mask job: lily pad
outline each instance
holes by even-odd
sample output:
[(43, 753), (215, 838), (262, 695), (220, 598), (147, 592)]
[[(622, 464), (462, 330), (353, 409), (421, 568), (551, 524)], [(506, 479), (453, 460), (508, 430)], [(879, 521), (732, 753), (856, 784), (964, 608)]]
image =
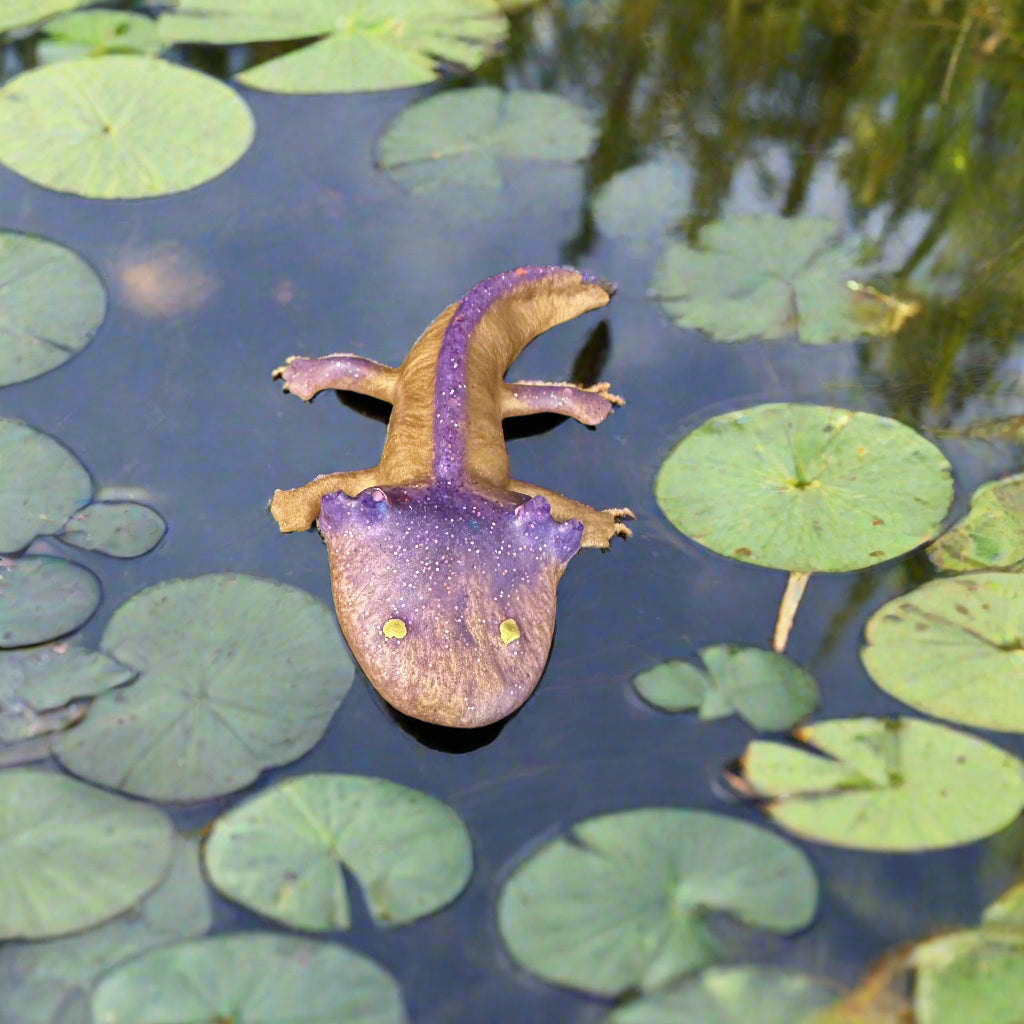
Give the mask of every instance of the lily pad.
[(753, 1024), (797, 1024), (808, 1020), (809, 1015), (833, 1002), (836, 996), (835, 986), (812, 976), (791, 971), (755, 966), (711, 967), (671, 988), (630, 1001), (610, 1013), (606, 1024)]
[(1024, 930), (1024, 879), (1003, 893), (985, 909), (982, 919), (985, 924), (1006, 925)]
[(927, 548), (927, 554), (937, 568), (948, 571), (961, 572), (980, 569), (1019, 568), (1024, 561), (1024, 474), (1018, 474), (980, 486), (972, 495), (970, 512)]
[(1024, 807), (1024, 762), (980, 739), (935, 723), (905, 718), (886, 719), (860, 718), (821, 722), (799, 729), (795, 736), (811, 750), (760, 740), (751, 743), (742, 757), (742, 791), (767, 800), (765, 811), (779, 824), (807, 838), (844, 847), (890, 851), (915, 851), (955, 846), (991, 835), (1015, 819)]
[(4, 849), (3, 870), (0, 874), (0, 938), (41, 938), (71, 932), (105, 921), (127, 909), (158, 884), (168, 868), (172, 854), (172, 827), (163, 812), (54, 773), (15, 768), (0, 774), (0, 848)]
[(34, 556), (18, 559), (0, 559), (0, 648), (22, 647), (46, 642), (74, 631), (89, 619), (100, 602), (101, 590), (98, 579), (86, 568), (61, 558)]
[(747, 925), (788, 935), (804, 928), (813, 918), (817, 897), (816, 877), (806, 857), (796, 847), (766, 830), (723, 815), (670, 808), (647, 808), (594, 817), (575, 826), (569, 836), (546, 843), (511, 875), (498, 898), (498, 924), (503, 939), (515, 960), (529, 971), (551, 982), (610, 997), (632, 988), (653, 990), (715, 959), (715, 944), (703, 917), (710, 911), (727, 913)]
[(849, 571), (895, 557), (925, 542), (937, 532), (952, 497), (951, 467), (939, 450), (913, 430), (887, 417), (830, 407), (781, 403), (762, 405), (717, 416), (704, 423), (674, 447), (658, 472), (654, 491), (659, 505), (678, 530), (714, 551), (750, 563), (798, 572)]
[(589, 155), (598, 133), (586, 111), (560, 96), (524, 90), (507, 92), (494, 87), (483, 86), (442, 93), (410, 106), (394, 119), (377, 142), (377, 163), (403, 186), (417, 193), (443, 188), (498, 190), (504, 182), (499, 160), (575, 162)]
[(859, 272), (859, 242), (839, 241), (839, 226), (827, 219), (807, 217), (789, 219), (768, 215), (727, 217), (702, 229), (697, 246), (672, 241), (662, 255), (652, 281), (652, 290), (677, 326), (701, 329), (719, 341), (796, 336), (803, 344), (819, 344), (854, 339), (866, 332), (858, 314), (858, 300), (846, 283)]
[(675, 161), (660, 159), (628, 168), (615, 174), (597, 190), (592, 201), (594, 220), (599, 230), (607, 236), (639, 242), (657, 238), (679, 224), (689, 211), (690, 182), (687, 170)]
[(198, 842), (175, 838), (173, 859), (166, 877), (137, 907), (97, 928), (50, 941), (10, 942), (0, 946), (0, 991), (4, 992), (0, 1008), (0, 1024), (93, 1024), (88, 1004), (93, 983), (114, 966), (149, 949), (182, 939), (197, 937), (208, 931), (212, 922), (209, 894), (199, 867)]
[(786, 730), (811, 712), (819, 701), (818, 688), (812, 676), (782, 654), (757, 648), (732, 645), (717, 645), (701, 649), (700, 655), (706, 667), (706, 673), (685, 661), (669, 661), (639, 674), (632, 682), (645, 701), (665, 711), (699, 710), (701, 720), (709, 720), (736, 713), (757, 730)]
[(58, 533), (70, 515), (90, 501), (93, 487), (89, 474), (73, 454), (54, 439), (16, 420), (0, 419), (0, 551), (12, 552), (24, 549), (37, 535)]
[(145, 554), (157, 545), (166, 531), (166, 524), (159, 514), (147, 506), (132, 502), (94, 502), (72, 515), (60, 532), (60, 538), (67, 543), (85, 550), (96, 550), (116, 557), (129, 558)]
[(106, 306), (105, 289), (95, 271), (76, 253), (53, 242), (35, 236), (0, 231), (0, 387), (34, 378), (64, 363), (87, 345), (104, 319)]
[(509, 24), (496, 0), (320, 0), (316, 4), (301, 0), (177, 0), (159, 22), (160, 34), (169, 43), (194, 42), (224, 45), (245, 42), (314, 39), (313, 43), (266, 61), (236, 76), (237, 80), (253, 88), (286, 93), (354, 92), (402, 88), (429, 83), (439, 77), (441, 62), (475, 69), (505, 39)]
[(1024, 577), (1014, 574), (987, 572), (935, 580), (882, 606), (867, 623), (861, 656), (867, 670), (881, 688), (899, 700), (935, 716), (994, 730), (1024, 732)]
[(155, 20), (145, 15), (129, 11), (93, 9), (85, 11), (72, 11), (49, 20), (42, 29), (43, 37), (37, 45), (37, 61), (48, 62), (114, 53), (135, 53), (155, 56), (165, 46), (159, 37)]
[(22, 650), (0, 652), (0, 743), (9, 743), (63, 728), (84, 713), (84, 709), (69, 708), (70, 702), (92, 696), (130, 681), (136, 673), (101, 653), (64, 643), (51, 646)]
[(371, 915), (378, 924), (401, 925), (431, 913), (450, 903), (465, 888), (472, 872), (472, 845), (466, 828), (452, 809), (429, 795), (383, 779), (337, 774), (317, 774), (288, 779), (217, 819), (205, 848), (205, 863), (212, 882), (222, 893), (255, 911), (293, 927), (314, 930), (346, 929), (350, 923), (349, 903), (340, 865), (346, 866), (358, 880)]
[(305, 753), (318, 741), (353, 680), (353, 665), (340, 639), (333, 613), (300, 589), (248, 576), (225, 573), (162, 582), (132, 597), (115, 612), (100, 643), (103, 650), (140, 674), (132, 685), (96, 698), (85, 721), (58, 739), (54, 754), (73, 772), (97, 783), (157, 800), (177, 801), (205, 799), (236, 790), (252, 782), (264, 768), (288, 763)]
[(16, 27), (33, 25), (44, 20), (52, 15), (80, 6), (90, 0), (4, 0), (4, 4), (0, 12), (0, 33)]
[(244, 154), (254, 137), (254, 121), (248, 106), (233, 90), (210, 76), (157, 59), (133, 55), (110, 55), (54, 63), (21, 73), (0, 88), (0, 162), (39, 185), (92, 198), (124, 199), (163, 195), (193, 188), (222, 174)]
[(193, 1024), (198, 1021), (246, 1021), (255, 1024), (295, 1024), (299, 1012), (303, 1024), (406, 1024), (407, 1018), (398, 986), (393, 977), (374, 962), (339, 945), (268, 933), (242, 933), (190, 941), (152, 950), (109, 973), (97, 986), (92, 1001), (93, 1020), (109, 1024)]

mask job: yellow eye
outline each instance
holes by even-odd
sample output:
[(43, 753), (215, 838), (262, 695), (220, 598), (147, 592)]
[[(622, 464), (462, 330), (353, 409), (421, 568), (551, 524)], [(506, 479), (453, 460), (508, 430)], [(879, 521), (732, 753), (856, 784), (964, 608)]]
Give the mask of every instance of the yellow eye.
[(513, 642), (519, 638), (521, 634), (517, 623), (513, 618), (508, 618), (500, 622), (499, 631), (502, 642), (507, 645)]
[(403, 639), (407, 633), (407, 627), (403, 620), (396, 618), (392, 618), (383, 624), (382, 631), (385, 637), (391, 639)]

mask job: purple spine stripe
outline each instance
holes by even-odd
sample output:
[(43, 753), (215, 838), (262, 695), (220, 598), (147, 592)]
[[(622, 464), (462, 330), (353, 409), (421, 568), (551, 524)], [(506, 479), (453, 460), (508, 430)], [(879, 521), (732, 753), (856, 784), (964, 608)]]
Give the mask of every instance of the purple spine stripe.
[[(437, 480), (460, 482), (463, 474), (466, 428), (468, 416), (468, 384), (466, 372), (471, 336), (494, 301), (523, 283), (561, 274), (579, 272), (570, 267), (545, 266), (517, 268), (484, 280), (472, 288), (458, 305), (446, 329), (440, 346), (435, 382), (434, 447), (434, 473)], [(594, 280), (590, 275), (582, 275), (585, 282)]]

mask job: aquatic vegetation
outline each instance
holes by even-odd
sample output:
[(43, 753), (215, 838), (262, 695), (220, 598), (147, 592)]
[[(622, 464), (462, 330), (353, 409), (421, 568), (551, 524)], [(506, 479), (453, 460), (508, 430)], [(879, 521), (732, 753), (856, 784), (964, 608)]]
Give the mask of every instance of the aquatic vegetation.
[(37, 49), (37, 59), (42, 63), (113, 53), (137, 53), (152, 56), (164, 49), (164, 44), (158, 36), (156, 20), (143, 14), (129, 11), (94, 8), (82, 11), (71, 11), (48, 20), (42, 27), (42, 37)]
[(613, 238), (621, 238), (634, 242), (652, 242), (679, 225), (690, 209), (690, 176), (685, 165), (674, 159), (662, 158), (633, 166), (618, 172), (596, 190), (591, 203), (596, 226), (601, 233)]
[(100, 603), (101, 589), (99, 581), (91, 571), (66, 559), (48, 556), (29, 556), (17, 559), (0, 558), (0, 648), (24, 647), (49, 641), (73, 632), (90, 618)]
[(6, 0), (3, 9), (0, 13), (0, 32), (20, 27), (33, 25), (53, 15), (85, 4), (89, 0)]
[(166, 531), (166, 524), (158, 513), (147, 506), (132, 502), (95, 501), (71, 515), (58, 534), (62, 541), (84, 550), (96, 550), (115, 557), (127, 558), (139, 556), (151, 550), (159, 543)]

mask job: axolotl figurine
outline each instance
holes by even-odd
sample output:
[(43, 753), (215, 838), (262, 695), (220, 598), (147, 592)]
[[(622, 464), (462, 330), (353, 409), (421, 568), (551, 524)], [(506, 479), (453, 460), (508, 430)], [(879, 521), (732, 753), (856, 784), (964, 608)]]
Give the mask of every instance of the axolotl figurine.
[(596, 509), (536, 485), (511, 479), (501, 420), (545, 411), (570, 416), (587, 425), (598, 425), (621, 400), (603, 382), (587, 388), (568, 383), (504, 382), (504, 373), (523, 348), (539, 333), (610, 301), (609, 287), (569, 267), (523, 267), (486, 279), (435, 318), (397, 369), (351, 354), (337, 354), (316, 358), (292, 357), (274, 372), (287, 390), (305, 400), (326, 389), (349, 390), (393, 405), (380, 463), (370, 469), (321, 475), (301, 488), (275, 491), (269, 508), (283, 532), (307, 530), (315, 521), (326, 544), (337, 617), (349, 646), (375, 688), (394, 708), (416, 719), (451, 727), (478, 727), (498, 721), (520, 707), (535, 688), (548, 657), (554, 629), (557, 584), (571, 558), (583, 547), (607, 548), (615, 534), (629, 537), (629, 508)]

